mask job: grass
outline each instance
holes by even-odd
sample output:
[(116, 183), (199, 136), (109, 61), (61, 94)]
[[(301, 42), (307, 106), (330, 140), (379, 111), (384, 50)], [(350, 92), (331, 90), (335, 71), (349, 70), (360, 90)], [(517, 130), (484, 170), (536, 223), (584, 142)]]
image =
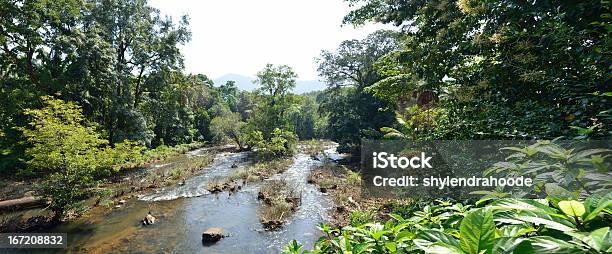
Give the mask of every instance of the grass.
[(257, 182), (270, 177), (273, 175), (280, 173), (286, 170), (290, 166), (292, 162), (292, 158), (279, 158), (269, 161), (261, 161), (257, 162), (246, 169), (237, 170), (228, 177), (227, 181), (231, 182), (234, 181), (245, 180), (248, 182)]
[(153, 161), (164, 160), (170, 157), (186, 153), (188, 151), (203, 147), (206, 144), (202, 142), (193, 142), (188, 144), (181, 144), (171, 147), (165, 145), (161, 145), (153, 149), (148, 150), (144, 152), (143, 158), (145, 162), (149, 162)]
[(330, 141), (328, 141), (312, 139), (313, 140), (310, 140), (300, 141), (299, 145), (301, 145), (301, 150), (305, 153), (312, 156), (316, 155), (322, 152), (332, 144)]
[(216, 192), (221, 191), (226, 184), (226, 181), (223, 180), (219, 178), (212, 178), (207, 184), (207, 190), (211, 192)]
[(231, 174), (228, 178), (229, 181), (235, 181), (244, 180), (248, 179), (251, 174), (252, 173), (248, 171), (250, 170), (244, 169), (239, 169), (241, 170), (237, 170)]
[(378, 209), (381, 207), (389, 207), (390, 202), (395, 202), (395, 207), (409, 204), (413, 202), (412, 200), (392, 200), (376, 198), (369, 198), (361, 194), (362, 186), (362, 179), (359, 173), (352, 170), (346, 165), (340, 165), (333, 163), (326, 163), (314, 169), (309, 176), (309, 183), (316, 184), (321, 190), (329, 193), (336, 205), (335, 211), (332, 215), (332, 219), (331, 223), (336, 227), (341, 227), (349, 225), (356, 225), (366, 221), (370, 221), (374, 218), (383, 218), (388, 217), (388, 209)]
[(240, 169), (236, 170), (226, 178), (222, 179), (215, 179), (209, 183), (208, 190), (214, 192), (227, 189), (226, 187), (241, 181), (250, 182), (258, 182), (284, 171), (290, 166), (293, 160), (290, 158), (280, 158), (268, 161), (259, 161), (245, 169)]
[(288, 185), (286, 181), (282, 180), (272, 180), (264, 182), (260, 188), (258, 198), (263, 200), (263, 207), (260, 209), (258, 214), (261, 222), (266, 230), (272, 230), (276, 229), (284, 223), (284, 219), (294, 211), (296, 207), (300, 205), (299, 197), (295, 195), (296, 192), (292, 186)]

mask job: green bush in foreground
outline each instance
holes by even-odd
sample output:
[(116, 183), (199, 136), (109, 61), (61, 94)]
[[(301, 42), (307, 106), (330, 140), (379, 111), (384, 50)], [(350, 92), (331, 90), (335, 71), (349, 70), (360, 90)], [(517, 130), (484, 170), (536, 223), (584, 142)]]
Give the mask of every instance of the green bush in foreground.
[(377, 222), (367, 223), (357, 226), (348, 226), (341, 229), (332, 229), (326, 225), (319, 228), (326, 234), (315, 244), (314, 250), (302, 251), (303, 246), (294, 240), (285, 246), (285, 253), (454, 253), (478, 254), (483, 253), (607, 253), (612, 252), (612, 233), (609, 226), (612, 221), (612, 191), (592, 195), (583, 202), (572, 200), (566, 200), (553, 204), (545, 200), (523, 199), (501, 199), (493, 201), (482, 207), (449, 202), (441, 202), (413, 211), (412, 216), (407, 218), (392, 214), (392, 219), (383, 224)]
[(44, 107), (40, 109), (28, 109), (24, 111), (31, 119), (30, 128), (20, 128), (30, 146), (25, 153), (29, 157), (27, 170), (21, 174), (45, 177), (38, 189), (42, 195), (50, 200), (49, 210), (53, 211), (55, 220), (60, 220), (67, 210), (76, 209), (81, 201), (95, 194), (97, 185), (97, 178), (109, 175), (117, 171), (124, 165), (142, 159), (141, 152), (143, 148), (138, 146), (134, 143), (128, 141), (110, 146), (108, 141), (100, 136), (93, 127), (85, 125), (81, 107), (74, 103), (64, 101), (48, 96), (43, 96), (42, 99)]

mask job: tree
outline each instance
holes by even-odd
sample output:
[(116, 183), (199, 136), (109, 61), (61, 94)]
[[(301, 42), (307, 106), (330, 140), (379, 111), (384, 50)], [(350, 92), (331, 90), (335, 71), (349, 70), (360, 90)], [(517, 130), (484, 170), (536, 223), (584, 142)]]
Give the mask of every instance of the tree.
[(239, 113), (233, 112), (229, 112), (224, 115), (213, 118), (210, 125), (210, 131), (213, 137), (216, 142), (220, 142), (224, 141), (228, 139), (232, 140), (241, 150), (246, 148), (245, 137), (244, 132), (246, 123), (242, 121)]
[(297, 135), (301, 140), (305, 140), (312, 139), (316, 137), (316, 125), (318, 120), (318, 106), (316, 103), (315, 99), (311, 97), (304, 96), (300, 98), (302, 102), (295, 109), (290, 112), (290, 118), (293, 126)]
[(265, 139), (263, 133), (260, 131), (254, 131), (248, 134), (248, 139), (249, 146), (253, 148), (258, 160), (272, 160), (276, 158), (294, 155), (297, 144), (298, 138), (293, 132), (280, 129), (281, 128), (275, 128), (270, 135), (270, 139)]
[(266, 139), (270, 138), (272, 133), (275, 128), (280, 128), (286, 130), (292, 129), (288, 117), (288, 111), (293, 103), (293, 95), (290, 93), (295, 86), (297, 75), (289, 66), (285, 65), (274, 66), (268, 63), (264, 69), (257, 73), (257, 79), (255, 82), (259, 85), (258, 92), (261, 96), (262, 102), (257, 106), (256, 110), (251, 119), (252, 129), (260, 130)]
[(30, 172), (43, 171), (47, 176), (39, 187), (42, 195), (51, 201), (49, 208), (54, 214), (54, 220), (62, 219), (66, 211), (77, 207), (78, 203), (96, 193), (93, 188), (97, 186), (96, 176), (107, 175), (113, 166), (140, 159), (140, 152), (141, 148), (133, 146), (131, 142), (118, 144), (119, 148), (115, 149), (109, 147), (107, 140), (101, 138), (94, 127), (84, 125), (84, 119), (81, 107), (71, 102), (67, 102), (44, 95), (41, 99), (44, 106), (42, 109), (26, 109), (25, 114), (31, 118), (30, 128), (20, 128), (31, 147), (25, 151), (29, 159), (27, 163)]
[(371, 138), (382, 137), (378, 131), (381, 127), (388, 126), (393, 122), (392, 105), (374, 97), (364, 90), (382, 78), (378, 73), (375, 64), (379, 58), (399, 48), (401, 34), (392, 31), (382, 30), (371, 34), (362, 40), (350, 40), (342, 42), (335, 52), (323, 51), (318, 61), (319, 65), (318, 70), (321, 76), (323, 76), (329, 85), (320, 107), (328, 116), (329, 126), (328, 130), (332, 139), (340, 144), (339, 151), (352, 152), (358, 153), (361, 138)]
[(236, 112), (238, 109), (237, 110), (237, 105), (238, 89), (235, 84), (235, 81), (227, 81), (226, 83), (220, 86), (219, 86), (218, 90), (222, 100), (227, 104), (229, 108), (232, 112)]
[(157, 73), (180, 70), (182, 66), (182, 57), (177, 45), (187, 42), (190, 38), (190, 34), (186, 27), (188, 23), (188, 17), (183, 17), (177, 27), (169, 17), (162, 19), (158, 11), (147, 5), (145, 0), (115, 1), (103, 1), (92, 8), (92, 15), (97, 23), (101, 28), (105, 40), (111, 43), (115, 52), (114, 66), (113, 71), (117, 75), (112, 91), (108, 110), (109, 115), (105, 122), (111, 141), (121, 140), (125, 138), (137, 138), (147, 144), (151, 137), (140, 134), (148, 128), (146, 121), (133, 121), (133, 119), (143, 119), (142, 113), (136, 106), (144, 99), (143, 95), (152, 88), (152, 92), (159, 91), (158, 84), (147, 82), (150, 76)]
[(331, 87), (354, 86), (360, 90), (375, 83), (380, 80), (380, 76), (375, 68), (374, 63), (380, 58), (390, 52), (400, 48), (401, 33), (389, 30), (380, 30), (368, 35), (364, 40), (348, 40), (341, 42), (338, 48), (334, 52), (323, 50), (317, 60), (319, 73)]
[(243, 119), (246, 119), (250, 118), (252, 114), (255, 110), (257, 106), (257, 103), (261, 100), (258, 97), (257, 93), (253, 92), (245, 91), (241, 91), (239, 94), (239, 98), (237, 104), (237, 110), (241, 115)]
[(368, 21), (376, 21), (404, 26), (408, 38), (403, 48), (382, 61), (380, 72), (386, 78), (371, 89), (377, 96), (399, 103), (409, 100), (412, 94), (433, 93), (442, 100), (436, 104), (447, 112), (443, 134), (432, 129), (431, 138), (507, 138), (548, 138), (583, 135), (575, 130), (589, 130), (589, 137), (603, 137), (611, 135), (609, 117), (604, 116), (610, 99), (602, 95), (609, 91), (609, 53), (610, 3), (606, 1), (541, 1), (529, 3), (497, 0), (493, 1), (396, 1), (350, 0), (355, 9), (344, 18), (346, 23), (361, 24)]
[[(169, 17), (162, 17), (159, 11), (147, 5), (146, 0), (111, 1), (91, 0), (62, 0), (58, 1), (38, 0), (29, 1), (17, 0), (0, 0), (0, 67), (0, 126), (5, 134), (0, 140), (2, 162), (0, 166), (9, 168), (24, 167), (19, 162), (26, 148), (21, 141), (25, 138), (14, 128), (27, 126), (28, 120), (23, 109), (40, 107), (39, 96), (61, 94), (59, 98), (66, 101), (76, 101), (82, 106), (85, 117), (100, 126), (102, 136), (113, 144), (126, 139), (135, 140), (146, 145), (151, 145), (156, 124), (151, 121), (152, 112), (146, 112), (151, 99), (159, 98), (183, 66), (182, 59), (178, 46), (187, 42), (191, 38), (188, 29), (188, 17), (183, 17), (177, 24)], [(192, 120), (187, 109), (181, 116), (181, 125), (188, 126)], [(203, 75), (192, 78), (212, 87), (212, 82)], [(182, 142), (191, 138), (181, 138)]]

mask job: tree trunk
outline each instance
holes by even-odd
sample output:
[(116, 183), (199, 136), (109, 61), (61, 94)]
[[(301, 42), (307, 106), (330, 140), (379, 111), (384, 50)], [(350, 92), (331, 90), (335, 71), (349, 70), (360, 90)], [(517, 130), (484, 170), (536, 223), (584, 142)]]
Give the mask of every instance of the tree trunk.
[(34, 196), (29, 196), (31, 197), (25, 197), (17, 199), (8, 200), (2, 201), (0, 201), (0, 210), (13, 211), (22, 210), (26, 209), (39, 207), (43, 206), (47, 203), (46, 202), (43, 198)]

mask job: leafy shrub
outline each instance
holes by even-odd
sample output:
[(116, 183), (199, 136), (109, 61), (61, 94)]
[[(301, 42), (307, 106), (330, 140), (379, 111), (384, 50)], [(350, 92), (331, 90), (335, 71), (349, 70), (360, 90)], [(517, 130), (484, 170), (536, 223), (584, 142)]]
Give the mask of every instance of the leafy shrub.
[[(545, 191), (550, 195), (578, 199), (581, 195), (585, 195), (601, 189), (610, 184), (610, 162), (609, 157), (612, 150), (573, 147), (569, 148), (558, 141), (541, 141), (525, 147), (508, 147), (503, 149), (515, 152), (507, 157), (506, 161), (496, 163), (489, 169), (485, 171), (485, 175), (497, 174), (506, 177), (524, 176), (532, 178), (536, 187), (536, 191)], [(513, 193), (519, 196), (520, 193)]]
[(314, 250), (302, 251), (302, 246), (294, 240), (285, 247), (285, 253), (468, 253), (472, 254), (487, 253), (607, 253), (612, 251), (612, 233), (609, 226), (612, 219), (612, 192), (603, 192), (592, 195), (583, 202), (572, 200), (564, 200), (555, 204), (545, 200), (523, 199), (499, 199), (480, 207), (449, 202), (441, 202), (426, 206), (421, 210), (414, 210), (411, 216), (406, 218), (393, 214), (392, 219), (383, 224), (371, 222), (355, 226), (347, 226), (341, 229), (333, 229), (324, 225), (319, 228), (326, 234), (315, 245)]
[(71, 102), (67, 102), (48, 96), (42, 96), (44, 108), (40, 109), (25, 109), (25, 114), (31, 118), (30, 128), (20, 128), (30, 145), (26, 150), (28, 170), (25, 174), (37, 174), (44, 173), (45, 178), (39, 188), (42, 195), (50, 200), (49, 209), (53, 211), (56, 220), (61, 219), (67, 210), (77, 208), (80, 201), (94, 194), (97, 183), (96, 177), (109, 174), (120, 165), (131, 163), (131, 160), (141, 160), (140, 153), (142, 148), (131, 142), (117, 143), (114, 148), (110, 147), (108, 141), (102, 138), (93, 127), (85, 125), (81, 107)]
[(223, 142), (227, 140), (230, 140), (235, 143), (238, 147), (240, 149), (244, 148), (245, 144), (244, 130), (246, 125), (246, 123), (242, 121), (239, 113), (224, 113), (223, 115), (213, 118), (210, 124), (209, 128), (215, 142)]
[(357, 226), (365, 224), (376, 219), (376, 211), (371, 209), (372, 210), (360, 211), (354, 211), (350, 216), (350, 225), (353, 226)]
[(296, 135), (293, 132), (279, 129), (280, 128), (275, 128), (269, 140), (264, 139), (264, 135), (259, 131), (254, 131), (250, 133), (249, 138), (249, 144), (254, 150), (258, 158), (261, 159), (268, 160), (279, 157), (289, 156), (294, 154), (298, 140)]

